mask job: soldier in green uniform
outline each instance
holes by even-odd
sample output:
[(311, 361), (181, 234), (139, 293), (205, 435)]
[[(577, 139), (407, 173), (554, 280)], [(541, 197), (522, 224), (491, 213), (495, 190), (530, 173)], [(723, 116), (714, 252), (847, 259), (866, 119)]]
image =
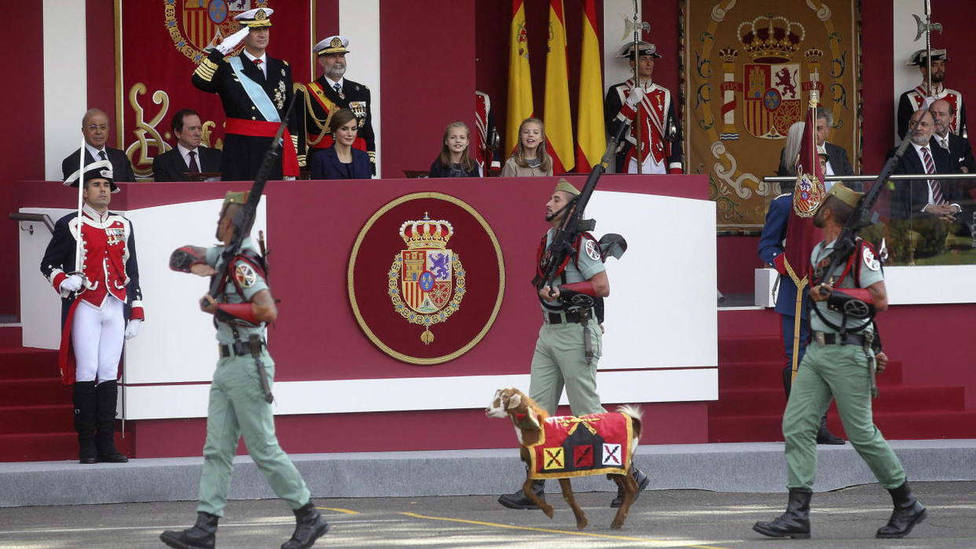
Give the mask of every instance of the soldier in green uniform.
[[(597, 392), (596, 373), (602, 346), (602, 330), (591, 306), (576, 307), (568, 297), (576, 293), (596, 299), (609, 296), (610, 288), (599, 244), (589, 233), (582, 233), (574, 244), (575, 252), (559, 275), (561, 284), (552, 287), (546, 286), (538, 291), (543, 320), (532, 359), (530, 374), (530, 396), (551, 415), (555, 414), (564, 386), (573, 415), (605, 413)], [(540, 262), (564, 216), (570, 215), (580, 191), (564, 179), (560, 179), (546, 205), (546, 220), (552, 227), (541, 240), (538, 255)], [(514, 509), (537, 509), (535, 505), (521, 489), (514, 493), (501, 495), (498, 500), (503, 506)], [(650, 480), (634, 466), (634, 477), (641, 491), (646, 487)], [(541, 498), (544, 492), (544, 480), (533, 481), (533, 489)], [(623, 500), (622, 490), (618, 490), (618, 496), (611, 502), (611, 507), (619, 507)]]
[[(214, 548), (218, 518), (223, 514), (231, 479), (232, 463), (240, 436), (244, 437), (248, 452), (277, 495), (288, 503), (296, 517), (296, 528), (292, 537), (282, 545), (282, 549), (303, 549), (309, 547), (330, 528), (312, 502), (304, 480), (278, 442), (275, 433), (271, 388), (274, 372), (274, 363), (266, 347), (265, 326), (276, 319), (277, 311), (267, 280), (264, 258), (258, 253), (252, 240), (247, 236), (242, 243), (240, 253), (225, 266), (221, 257), (223, 246), (204, 248), (185, 246), (173, 252), (170, 262), (172, 269), (204, 276), (223, 276), (224, 283), (216, 296), (205, 295), (201, 302), (201, 310), (214, 315), (220, 354), (210, 392), (204, 460), (199, 493), (198, 517), (195, 526), (182, 531), (164, 531), (159, 538), (169, 546), (177, 548)], [(218, 221), (217, 239), (227, 244), (235, 237), (234, 216), (247, 201), (247, 192), (227, 192)]]
[(814, 224), (824, 230), (824, 240), (814, 247), (810, 260), (815, 270), (810, 296), (813, 301), (811, 320), (813, 336), (794, 380), (783, 420), (789, 496), (786, 512), (771, 522), (757, 522), (752, 528), (761, 534), (772, 537), (810, 538), (809, 508), (816, 469), (816, 438), (820, 419), (833, 397), (851, 444), (893, 498), (894, 510), (888, 523), (876, 532), (877, 538), (898, 538), (906, 536), (928, 513), (910, 491), (902, 464), (873, 422), (871, 398), (876, 392), (874, 373), (883, 371), (888, 358), (873, 343), (877, 337), (870, 312), (886, 310), (888, 304), (882, 267), (871, 245), (858, 237), (853, 253), (844, 263), (830, 272), (831, 253), (843, 227), (857, 206), (862, 195), (837, 182), (831, 189), (815, 215)]

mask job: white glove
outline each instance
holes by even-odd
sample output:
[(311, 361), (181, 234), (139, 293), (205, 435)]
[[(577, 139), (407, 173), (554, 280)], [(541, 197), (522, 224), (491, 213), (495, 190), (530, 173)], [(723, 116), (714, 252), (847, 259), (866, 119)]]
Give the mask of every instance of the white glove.
[(629, 94), (626, 99), (626, 103), (632, 108), (637, 106), (641, 102), (645, 95), (643, 88), (633, 88)]
[(131, 319), (126, 327), (124, 335), (126, 340), (132, 339), (137, 336), (143, 321), (139, 319)]
[(250, 31), (249, 27), (244, 26), (238, 31), (224, 39), (216, 48), (222, 54), (226, 55), (232, 52), (244, 39)]
[(72, 274), (60, 283), (60, 291), (66, 293), (75, 292), (81, 289), (83, 285), (83, 277), (78, 274)]

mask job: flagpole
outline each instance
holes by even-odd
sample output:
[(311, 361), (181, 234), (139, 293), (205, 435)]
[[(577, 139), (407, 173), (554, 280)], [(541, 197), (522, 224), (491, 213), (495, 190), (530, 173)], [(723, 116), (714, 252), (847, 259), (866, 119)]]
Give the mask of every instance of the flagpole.
[[(641, 87), (642, 92), (643, 90), (640, 82), (639, 69), (639, 43), (640, 35), (643, 25), (639, 23), (640, 18), (638, 12), (639, 7), (638, 0), (634, 0), (633, 33), (634, 78), (635, 87)], [(642, 106), (639, 102), (636, 106), (637, 111), (635, 115), (635, 126), (637, 131), (636, 140), (636, 152), (637, 174), (642, 175), (642, 160), (641, 156), (642, 148), (642, 134), (643, 136), (641, 117)]]

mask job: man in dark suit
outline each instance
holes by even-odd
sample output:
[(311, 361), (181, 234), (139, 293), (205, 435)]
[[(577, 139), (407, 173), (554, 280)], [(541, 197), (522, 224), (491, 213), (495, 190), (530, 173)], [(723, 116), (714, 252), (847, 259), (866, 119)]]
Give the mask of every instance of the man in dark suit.
[[(828, 176), (833, 175), (855, 175), (845, 149), (827, 141), (833, 124), (832, 113), (822, 106), (817, 106), (815, 130), (818, 152), (828, 155), (824, 173)], [(781, 160), (777, 175), (782, 176), (793, 175), (785, 171), (783, 159), (784, 149), (781, 153)], [(862, 191), (862, 184), (858, 182), (846, 182), (846, 186), (858, 192)], [(825, 182), (828, 190), (832, 183), (829, 179)]]
[[(269, 42), (272, 10), (268, 8), (257, 8), (240, 13), (234, 18), (242, 24), (242, 29), (228, 37), (203, 59), (192, 75), (192, 84), (202, 91), (219, 94), (226, 115), (224, 143), (220, 169), (223, 181), (253, 180), (293, 97), (293, 87), (291, 69), (287, 62), (267, 56), (266, 51)], [(298, 139), (290, 133), (298, 128), (294, 115), (289, 119), (281, 159), (272, 169), (269, 179), (294, 178), (298, 175), (298, 163), (295, 146)], [(225, 58), (243, 41), (245, 46), (240, 55)]]
[[(85, 140), (85, 166), (100, 160), (109, 160), (113, 166), (114, 182), (135, 182), (135, 177), (131, 164), (123, 151), (107, 147), (106, 143), (109, 135), (109, 120), (105, 112), (95, 107), (87, 111), (83, 117), (82, 124), (82, 130)], [(63, 180), (67, 177), (80, 169), (79, 150), (75, 151), (62, 161)]]
[(973, 155), (971, 146), (967, 139), (951, 132), (951, 128), (955, 121), (955, 113), (951, 103), (944, 99), (938, 99), (928, 108), (933, 117), (935, 129), (932, 138), (932, 145), (937, 145), (949, 152), (951, 159), (961, 173), (976, 173), (976, 160)]
[[(912, 251), (904, 247), (911, 246), (905, 233), (903, 242), (897, 243), (907, 257), (934, 255), (944, 250), (948, 226), (956, 222), (961, 209), (958, 201), (962, 198), (961, 185), (955, 180), (923, 179), (898, 182), (892, 194), (891, 203), (892, 228), (894, 233), (900, 233), (899, 226), (910, 229), (920, 235)], [(910, 117), (908, 138), (912, 141), (894, 169), (894, 174), (946, 174), (959, 172), (958, 166), (945, 149), (931, 142), (936, 123), (931, 112), (923, 107)]]
[(220, 171), (221, 151), (200, 145), (202, 138), (202, 126), (200, 117), (196, 111), (189, 109), (184, 109), (177, 112), (172, 119), (172, 129), (178, 140), (177, 146), (153, 159), (153, 173), (155, 182), (180, 181), (186, 181), (194, 178), (192, 174)]
[[(934, 102), (929, 109), (935, 121), (935, 131), (932, 137), (932, 145), (941, 147), (947, 150), (954, 165), (960, 173), (976, 173), (976, 163), (969, 140), (950, 131), (955, 123), (955, 113), (952, 103), (943, 98)], [(976, 184), (971, 180), (961, 180), (956, 183), (958, 187), (957, 193), (962, 211), (958, 217), (969, 235), (976, 238), (976, 196)]]
[(323, 73), (318, 79), (300, 87), (298, 101), (304, 115), (299, 118), (304, 126), (301, 138), (300, 150), (305, 152), (308, 167), (312, 165), (312, 156), (332, 146), (333, 140), (330, 131), (329, 118), (340, 109), (349, 109), (355, 114), (358, 122), (358, 136), (352, 147), (366, 152), (369, 158), (372, 175), (376, 175), (375, 156), (376, 147), (371, 114), (371, 93), (366, 85), (343, 78), (347, 68), (347, 57), (349, 41), (345, 36), (328, 36), (316, 44), (313, 49)]

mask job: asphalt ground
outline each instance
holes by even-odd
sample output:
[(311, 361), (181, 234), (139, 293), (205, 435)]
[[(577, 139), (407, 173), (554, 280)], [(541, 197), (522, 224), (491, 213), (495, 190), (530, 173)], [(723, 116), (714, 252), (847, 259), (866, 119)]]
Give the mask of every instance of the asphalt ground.
[[(612, 493), (586, 493), (577, 495), (591, 524), (584, 531), (576, 531), (572, 513), (557, 493), (547, 497), (557, 510), (551, 521), (540, 511), (519, 511), (502, 508), (492, 496), (346, 499), (314, 499), (332, 528), (314, 547), (357, 548), (407, 547), (420, 548), (536, 548), (555, 549), (621, 547), (725, 549), (754, 548), (850, 549), (867, 548), (976, 549), (976, 482), (920, 482), (912, 486), (929, 511), (929, 518), (903, 540), (875, 540), (874, 531), (886, 522), (891, 510), (889, 495), (876, 485), (867, 485), (814, 495), (811, 514), (813, 538), (809, 540), (779, 540), (766, 538), (750, 530), (756, 520), (771, 520), (785, 509), (786, 494), (739, 494), (686, 490), (646, 491), (634, 505), (626, 524), (619, 531), (608, 528), (614, 513), (608, 506)], [(169, 502), (0, 509), (0, 547), (23, 549), (102, 548), (161, 548), (158, 535), (162, 530), (187, 528), (195, 518), (194, 502)], [(291, 534), (295, 519), (282, 502), (275, 500), (231, 501), (218, 530), (217, 547), (241, 549), (279, 547)]]

